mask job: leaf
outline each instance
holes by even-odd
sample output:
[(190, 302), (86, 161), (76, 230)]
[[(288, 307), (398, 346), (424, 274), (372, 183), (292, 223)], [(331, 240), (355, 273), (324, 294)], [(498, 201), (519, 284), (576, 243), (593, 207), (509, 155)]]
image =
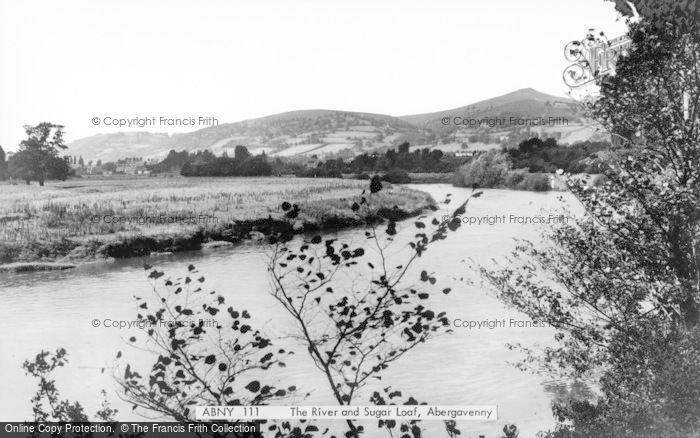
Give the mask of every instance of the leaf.
[(259, 383), (256, 379), (255, 381), (252, 381), (245, 386), (245, 388), (252, 392), (257, 392), (259, 391), (261, 387), (260, 382)]
[(376, 193), (382, 190), (383, 186), (379, 177), (379, 176), (376, 175), (372, 177), (370, 184), (370, 192), (372, 193)]

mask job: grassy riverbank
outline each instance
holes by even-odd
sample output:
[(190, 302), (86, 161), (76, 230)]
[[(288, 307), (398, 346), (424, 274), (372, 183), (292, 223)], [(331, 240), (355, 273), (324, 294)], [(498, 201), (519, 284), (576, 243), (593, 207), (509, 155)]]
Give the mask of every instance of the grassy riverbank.
[[(20, 185), (0, 185), (0, 269), (18, 271), (35, 262), (46, 270), (45, 262), (74, 263), (110, 257), (118, 258), (145, 255), (155, 252), (171, 252), (197, 249), (223, 242), (235, 243), (246, 238), (290, 226), (284, 219), (279, 208), (282, 201), (297, 202), (301, 211), (293, 230), (298, 232), (335, 229), (359, 225), (363, 222), (348, 208), (353, 198), (370, 185), (368, 181), (328, 179), (270, 178), (134, 178), (87, 179), (48, 184), (44, 187)], [(428, 194), (387, 184), (386, 189), (371, 197), (371, 204), (378, 216), (402, 218), (418, 214), (433, 201)]]

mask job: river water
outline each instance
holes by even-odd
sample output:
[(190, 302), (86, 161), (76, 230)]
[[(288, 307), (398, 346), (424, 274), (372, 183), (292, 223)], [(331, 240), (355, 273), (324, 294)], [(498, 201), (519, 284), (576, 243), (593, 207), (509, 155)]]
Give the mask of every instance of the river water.
[[(127, 340), (132, 332), (108, 327), (93, 327), (93, 320), (134, 320), (137, 312), (134, 295), (144, 296), (151, 290), (142, 266), (145, 261), (172, 275), (184, 274), (188, 264), (193, 263), (206, 279), (206, 285), (226, 297), (227, 302), (245, 306), (268, 335), (280, 339), (275, 343), (296, 346), (297, 353), (275, 377), (285, 385), (294, 384), (311, 395), (300, 404), (333, 404), (327, 384), (305, 355), (305, 349), (288, 339), (294, 328), (289, 317), (271, 295), (266, 269), (266, 252), (261, 245), (251, 243), (240, 246), (91, 264), (68, 271), (8, 275), (0, 276), (0, 297), (7, 311), (0, 321), (0, 344), (3, 350), (0, 366), (3, 376), (0, 386), (0, 421), (31, 419), (30, 398), (37, 383), (22, 371), (21, 363), (42, 350), (68, 349), (70, 363), (56, 373), (56, 380), (63, 397), (80, 401), (92, 415), (102, 401), (99, 392), (104, 387), (110, 400), (120, 411), (118, 420), (138, 420), (129, 405), (118, 399), (111, 372), (117, 350), (137, 364), (145, 362), (146, 354), (129, 346)], [(548, 344), (552, 342), (552, 329), (537, 327), (499, 327), (492, 329), (454, 328), (453, 334), (437, 338), (413, 350), (389, 369), (379, 387), (390, 385), (430, 404), (455, 405), (498, 405), (498, 422), (458, 422), (466, 438), (481, 433), (494, 437), (506, 422), (518, 424), (523, 438), (553, 426), (550, 404), (563, 387), (541, 376), (524, 373), (510, 364), (521, 356), (505, 348), (505, 343)], [(492, 259), (503, 260), (514, 248), (514, 237), (537, 241), (546, 224), (521, 223), (525, 218), (560, 213), (564, 203), (576, 214), (583, 214), (569, 194), (485, 190), (482, 197), (472, 200), (465, 215), (477, 217), (506, 215), (506, 223), (465, 225), (452, 237), (435, 245), (419, 262), (419, 267), (439, 277), (441, 287), (452, 286), (450, 295), (433, 294), (430, 305), (437, 309), (448, 309), (449, 320), (527, 320), (524, 316), (504, 307), (469, 267), (472, 263), (489, 265)], [(467, 197), (470, 190), (441, 185), (414, 185), (440, 201), (450, 192), (455, 203)], [(440, 422), (427, 426), (427, 436), (444, 436)], [(343, 238), (363, 238), (361, 229), (340, 232)], [(399, 225), (399, 236), (402, 228), (413, 228), (411, 220)], [(369, 436), (385, 436), (370, 426)], [(442, 210), (434, 213), (439, 219), (448, 211)]]

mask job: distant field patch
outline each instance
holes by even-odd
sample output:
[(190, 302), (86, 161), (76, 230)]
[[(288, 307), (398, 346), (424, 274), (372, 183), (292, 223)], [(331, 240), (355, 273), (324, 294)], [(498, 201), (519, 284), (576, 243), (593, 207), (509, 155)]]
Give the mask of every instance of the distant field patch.
[(319, 149), (313, 151), (314, 153), (325, 154), (330, 154), (339, 152), (346, 149), (352, 148), (354, 145), (351, 143), (338, 143), (334, 144), (329, 144)]
[(306, 153), (318, 148), (324, 145), (321, 143), (315, 143), (313, 144), (303, 144), (290, 147), (275, 153), (274, 156), (286, 157), (298, 155)]

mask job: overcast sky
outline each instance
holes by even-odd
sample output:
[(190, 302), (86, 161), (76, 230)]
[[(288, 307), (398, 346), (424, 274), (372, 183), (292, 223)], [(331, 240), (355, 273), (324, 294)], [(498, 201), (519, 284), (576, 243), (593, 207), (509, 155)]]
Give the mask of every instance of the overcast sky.
[[(603, 30), (611, 37), (623, 34), (626, 28), (611, 4), (602, 0), (392, 0), (257, 0), (157, 1), (117, 0), (106, 1), (0, 0), (0, 146), (13, 151), (24, 135), (22, 125), (49, 121), (66, 125), (67, 140), (120, 129), (90, 123), (93, 117), (185, 117), (214, 116), (222, 123), (299, 109), (321, 108), (401, 115), (451, 109), (528, 86), (560, 97), (568, 91), (560, 77), (566, 65), (562, 49), (569, 40), (582, 38), (589, 26)], [(193, 128), (148, 127), (142, 130), (182, 132)]]

